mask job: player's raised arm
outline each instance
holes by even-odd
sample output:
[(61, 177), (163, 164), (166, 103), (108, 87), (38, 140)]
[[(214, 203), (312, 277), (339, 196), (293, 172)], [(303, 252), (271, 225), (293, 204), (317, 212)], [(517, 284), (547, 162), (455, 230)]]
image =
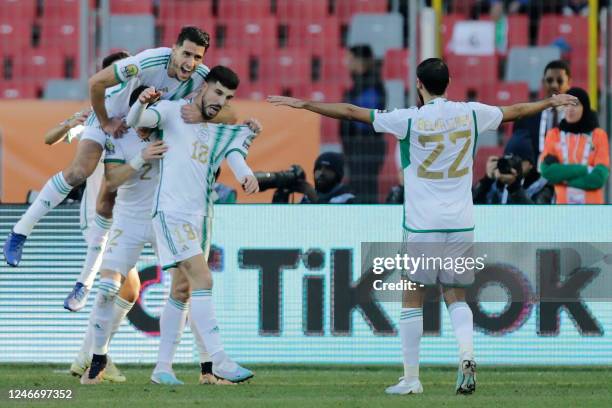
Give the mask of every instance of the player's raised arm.
[(106, 89), (118, 84), (119, 84), (119, 79), (115, 76), (114, 65), (110, 65), (93, 75), (89, 80), (89, 88), (92, 107), (98, 119), (103, 130), (108, 133), (115, 134), (118, 130), (120, 126), (120, 118), (109, 118), (105, 105), (105, 95)]
[(162, 94), (151, 87), (144, 90), (140, 95), (135, 103), (131, 107), (126, 120), (127, 125), (131, 127), (143, 127), (150, 128), (157, 127), (161, 120), (161, 114), (156, 109), (146, 109), (147, 104), (157, 101)]
[(354, 120), (370, 124), (374, 121), (371, 114), (372, 110), (345, 103), (326, 103), (300, 100), (296, 98), (281, 96), (269, 96), (266, 100), (276, 106), (286, 106), (298, 109), (303, 109), (336, 119), (347, 120)]
[(577, 104), (577, 98), (571, 95), (565, 94), (558, 94), (539, 101), (527, 103), (520, 103), (509, 106), (500, 107), (503, 113), (503, 122), (514, 121), (523, 117), (533, 115), (552, 107), (572, 105)]

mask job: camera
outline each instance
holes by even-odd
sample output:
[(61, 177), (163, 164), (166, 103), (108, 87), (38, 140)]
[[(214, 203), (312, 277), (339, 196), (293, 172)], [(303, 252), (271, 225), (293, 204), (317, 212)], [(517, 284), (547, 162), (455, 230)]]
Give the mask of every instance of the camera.
[(297, 189), (298, 184), (306, 179), (305, 173), (302, 167), (294, 163), (288, 170), (276, 172), (253, 172), (259, 184), (260, 191), (264, 191), (272, 188), (293, 191)]
[(516, 174), (521, 174), (522, 170), (522, 159), (518, 156), (511, 154), (507, 154), (509, 155), (505, 155), (499, 159), (497, 164), (497, 168), (501, 174), (511, 174), (513, 169), (518, 173)]

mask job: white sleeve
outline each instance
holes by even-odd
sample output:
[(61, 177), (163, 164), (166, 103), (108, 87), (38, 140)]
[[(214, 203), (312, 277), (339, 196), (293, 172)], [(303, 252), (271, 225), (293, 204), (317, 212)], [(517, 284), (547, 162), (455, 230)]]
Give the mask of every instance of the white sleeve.
[(475, 102), (467, 102), (468, 105), (473, 112), (476, 118), (476, 127), (479, 132), (484, 132), (488, 130), (496, 130), (500, 125), (503, 118), (503, 111), (498, 107)]
[(371, 110), (373, 119), (372, 123), (375, 131), (381, 133), (389, 133), (394, 135), (397, 139), (402, 140), (406, 138), (409, 130), (409, 124), (415, 114), (419, 110), (416, 108), (412, 108), (408, 109), (396, 109), (390, 112), (377, 110)]
[[(169, 61), (171, 50), (167, 48), (157, 48), (155, 49), (147, 49), (135, 55), (120, 60), (114, 63), (113, 67), (116, 79), (120, 82), (127, 82), (135, 78), (143, 79), (144, 70), (154, 72), (156, 68), (166, 69), (167, 64)], [(154, 86), (154, 84), (147, 83), (146, 79), (142, 82), (148, 85)]]
[(127, 159), (123, 150), (121, 146), (121, 139), (116, 139), (107, 137), (104, 149), (104, 163), (117, 163), (122, 164), (126, 163)]
[(238, 182), (241, 183), (246, 176), (252, 176), (253, 172), (247, 164), (245, 160), (243, 155), (235, 150), (231, 152), (226, 156), (228, 164)]
[(236, 136), (229, 146), (225, 153), (225, 157), (228, 157), (229, 154), (233, 152), (238, 152), (245, 158), (247, 157), (249, 149), (252, 143), (256, 136), (247, 126), (241, 125), (240, 124), (239, 128), (241, 128)]

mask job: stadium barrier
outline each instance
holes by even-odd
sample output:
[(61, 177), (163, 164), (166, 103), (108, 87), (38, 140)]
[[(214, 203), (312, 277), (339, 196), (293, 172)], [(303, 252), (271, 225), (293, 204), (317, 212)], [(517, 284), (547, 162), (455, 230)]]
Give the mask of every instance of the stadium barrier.
[[(397, 322), (400, 312), (398, 302), (373, 302), (364, 309), (363, 298), (355, 295), (360, 276), (361, 242), (388, 242), (401, 240), (401, 206), (327, 206), (219, 205), (215, 212), (211, 262), (215, 284), (213, 294), (222, 335), (228, 352), (239, 361), (251, 363), (366, 363), (397, 364), (401, 362)], [(581, 283), (570, 309), (566, 303), (545, 311), (537, 301), (523, 305), (520, 317), (511, 318), (503, 307), (488, 314), (489, 324), (476, 317), (475, 346), (479, 364), (582, 365), (612, 365), (612, 302), (605, 298), (587, 298), (584, 294), (593, 288), (611, 294), (608, 248), (612, 229), (612, 206), (477, 206), (475, 239), (480, 242), (538, 242), (550, 247), (551, 243), (592, 242), (590, 272), (599, 267), (590, 280)], [(20, 268), (0, 267), (0, 362), (70, 362), (78, 350), (95, 295), (94, 290), (85, 309), (78, 313), (69, 313), (62, 309), (63, 300), (79, 273), (86, 249), (79, 230), (77, 206), (60, 206), (42, 220), (27, 243)], [(110, 353), (118, 363), (152, 363), (156, 359), (159, 326), (158, 317), (169, 288), (169, 276), (157, 267), (149, 247), (138, 265), (143, 283), (141, 297), (113, 340)], [(421, 357), (424, 364), (456, 364), (457, 350), (447, 313), (441, 305), (425, 313), (426, 336), (422, 340)], [(0, 206), (0, 235), (5, 236), (25, 206)], [(517, 266), (515, 276), (525, 281), (525, 286), (535, 299), (542, 290), (542, 284), (528, 268)], [(196, 362), (198, 357), (188, 328), (177, 353), (177, 362)], [(513, 265), (536, 264), (535, 256), (524, 254)], [(563, 287), (574, 272), (546, 284)]]

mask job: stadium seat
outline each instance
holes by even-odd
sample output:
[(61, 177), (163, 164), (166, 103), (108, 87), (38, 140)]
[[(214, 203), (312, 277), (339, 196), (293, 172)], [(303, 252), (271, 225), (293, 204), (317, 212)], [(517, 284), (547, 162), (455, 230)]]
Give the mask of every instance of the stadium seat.
[(5, 99), (26, 99), (37, 98), (37, 85), (31, 81), (27, 80), (8, 81), (4, 81), (0, 79), (0, 98)]
[(348, 46), (364, 44), (369, 44), (374, 52), (375, 58), (379, 59), (383, 58), (387, 49), (394, 48), (402, 48), (403, 44), (403, 19), (400, 13), (390, 13), (386, 14), (357, 14), (353, 16), (349, 28), (347, 42)]
[(52, 0), (52, 1), (43, 1), (43, 21), (45, 20), (53, 22), (62, 21), (62, 22), (69, 21), (76, 23), (78, 23), (80, 12), (80, 0)]
[(71, 51), (73, 54), (78, 53), (78, 47), (65, 47), (69, 44), (79, 44), (79, 24), (78, 19), (74, 20), (66, 19), (62, 20), (52, 19), (42, 19), (41, 26), (41, 35), (40, 46), (44, 48), (64, 48), (64, 51)]
[(87, 86), (78, 80), (51, 80), (46, 83), (44, 90), (43, 98), (47, 100), (75, 100), (80, 101), (86, 98), (88, 93)]
[[(447, 91), (447, 96), (449, 100), (454, 101), (466, 101), (468, 96), (468, 87), (458, 81), (454, 80), (449, 84)], [(451, 74), (452, 77), (452, 71)]]
[(223, 19), (245, 19), (243, 18), (255, 19), (267, 17), (271, 16), (271, 9), (270, 0), (223, 0), (218, 3), (218, 16)]
[(508, 55), (506, 66), (505, 81), (520, 81), (527, 82), (531, 92), (537, 92), (540, 88), (543, 71), (547, 63), (561, 57), (561, 53), (559, 49), (555, 47), (519, 47), (511, 49)]
[(342, 101), (344, 90), (341, 84), (339, 84), (335, 81), (328, 81), (314, 84), (310, 83), (300, 85), (295, 88), (295, 97), (322, 102), (337, 102)]
[(129, 14), (125, 15), (110, 15), (110, 33), (109, 48), (119, 48), (127, 50), (133, 54), (137, 53), (145, 49), (153, 48), (155, 44), (154, 24), (155, 24), (153, 15), (134, 15)]
[(385, 109), (390, 110), (402, 108), (406, 108), (406, 90), (405, 81), (400, 79), (396, 79), (392, 80), (385, 80), (384, 83), (386, 94), (386, 104)]
[[(110, 14), (153, 14), (153, 4), (152, 0), (110, 0)], [(163, 3), (164, 1), (160, 2)]]
[(183, 27), (188, 26), (195, 26), (199, 27), (210, 35), (211, 43), (214, 38), (215, 28), (215, 23), (212, 17), (209, 16), (205, 18), (195, 18), (183, 17), (175, 19), (168, 19), (161, 27), (161, 46), (169, 47), (176, 42), (178, 35)]
[(350, 73), (347, 64), (347, 54), (345, 50), (341, 49), (337, 49), (335, 50), (325, 50), (321, 53), (313, 52), (313, 56), (315, 63), (318, 67), (314, 66), (316, 73), (313, 73), (314, 81), (328, 82), (331, 81), (337, 81), (339, 85), (345, 88), (351, 85)]
[(398, 80), (408, 81), (408, 66), (409, 51), (406, 49), (400, 48), (402, 49), (391, 49), (387, 50), (383, 63), (383, 80)]
[(249, 76), (249, 57), (243, 50), (229, 49), (218, 49), (211, 47), (205, 56), (204, 63), (211, 68), (217, 65), (223, 65), (229, 67), (237, 73), (240, 79), (241, 83), (240, 87), (244, 84), (250, 81)]
[(312, 19), (321, 19), (328, 16), (328, 0), (276, 0), (276, 13), (278, 20), (282, 23), (298, 21), (308, 21)]
[(450, 74), (454, 81), (460, 82), (464, 86), (477, 88), (481, 85), (495, 83), (498, 79), (498, 60), (496, 56), (458, 56), (453, 54), (449, 54), (446, 59), (450, 72)]
[(481, 102), (493, 105), (500, 106), (509, 105), (521, 102), (525, 102), (529, 101), (529, 85), (525, 82), (506, 82), (502, 81), (494, 84), (483, 87), (478, 90), (478, 100)]
[(29, 49), (14, 57), (14, 72), (15, 78), (24, 78), (41, 81), (45, 81), (49, 79), (65, 78), (65, 58), (61, 50), (55, 49)]
[(388, 9), (388, 0), (335, 0), (335, 8), (334, 12), (342, 24), (347, 24), (350, 22), (353, 15), (359, 13), (387, 13)]
[(247, 83), (243, 84), (241, 83), (237, 90), (236, 95), (237, 98), (247, 99), (251, 100), (262, 101), (269, 95), (279, 95), (283, 94), (283, 89), (278, 83), (264, 82), (260, 82), (254, 83)]
[(0, 0), (0, 21), (8, 18), (13, 21), (32, 21), (36, 15), (36, 0)]
[(311, 81), (310, 57), (308, 53), (302, 50), (294, 49), (278, 50), (273, 54), (266, 55), (261, 61), (261, 70), (260, 81), (277, 82), (281, 87), (292, 86), (308, 83)]
[(323, 48), (328, 49), (338, 49), (341, 43), (340, 30), (336, 17), (327, 17), (320, 19), (312, 19), (295, 21), (288, 26), (288, 47), (293, 48), (298, 48), (317, 51)]
[(209, 19), (213, 16), (212, 9), (213, 0), (162, 0), (159, 5), (159, 20), (162, 25), (169, 24), (177, 25), (177, 20), (189, 19), (195, 21), (199, 19)]
[(507, 17), (507, 48), (508, 50), (515, 47), (525, 47), (529, 45), (529, 20), (528, 16), (524, 15), (515, 14)]
[(24, 48), (28, 48), (31, 46), (32, 36), (32, 23), (28, 20), (14, 21), (7, 17), (6, 19), (0, 17), (0, 55), (12, 55), (21, 52)]
[(277, 48), (277, 26), (276, 19), (272, 17), (265, 18), (227, 19), (219, 19), (217, 26), (225, 29), (225, 34), (223, 44), (223, 48), (239, 48), (249, 50), (252, 55), (260, 55), (268, 50), (268, 52)]

